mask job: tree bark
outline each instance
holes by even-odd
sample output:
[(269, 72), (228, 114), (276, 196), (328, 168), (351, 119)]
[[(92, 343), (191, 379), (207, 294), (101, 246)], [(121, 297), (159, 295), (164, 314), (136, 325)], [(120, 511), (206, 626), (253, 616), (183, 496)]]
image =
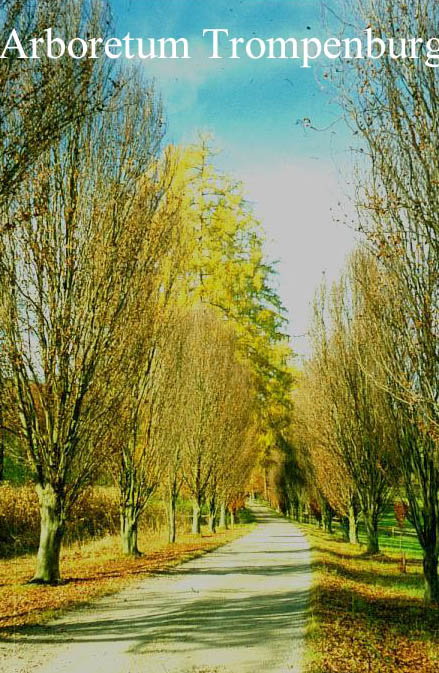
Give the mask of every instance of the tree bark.
[(322, 507), (322, 517), (323, 529), (324, 531), (332, 534), (333, 531), (332, 526), (333, 512), (331, 507), (325, 502)]
[(214, 533), (216, 532), (216, 501), (215, 496), (212, 496), (209, 501), (209, 532)]
[(171, 492), (169, 499), (168, 506), (168, 541), (173, 544), (176, 540), (176, 503), (177, 497), (175, 492)]
[(122, 548), (123, 553), (130, 556), (142, 556), (138, 548), (138, 516), (131, 506), (129, 505), (123, 507), (121, 513), (120, 527)]
[(232, 508), (230, 511), (230, 524), (232, 529), (234, 528), (235, 522), (235, 510)]
[(378, 521), (377, 516), (369, 513), (363, 513), (364, 517), (367, 539), (367, 552), (370, 554), (375, 554), (379, 553)]
[(220, 511), (219, 528), (226, 529), (228, 528), (227, 519), (227, 512), (225, 503), (221, 503), (220, 507)]
[(358, 531), (357, 518), (354, 506), (350, 504), (348, 512), (349, 532), (349, 540), (350, 544), (358, 544)]
[(5, 449), (5, 445), (3, 433), (4, 432), (0, 431), (0, 482), (2, 482), (4, 478), (4, 465)]
[(438, 555), (435, 549), (428, 548), (424, 550), (423, 560), (424, 582), (424, 595), (426, 603), (433, 603), (431, 602), (439, 603), (439, 589), (438, 566)]
[(43, 487), (39, 483), (36, 488), (38, 494), (41, 522), (39, 547), (37, 557), (36, 572), (31, 582), (38, 584), (54, 584), (59, 582), (60, 578), (60, 552), (65, 526), (63, 508), (63, 499), (59, 492), (58, 494), (51, 484), (47, 484)]
[(192, 534), (201, 534), (201, 503), (198, 497), (193, 500), (192, 532)]

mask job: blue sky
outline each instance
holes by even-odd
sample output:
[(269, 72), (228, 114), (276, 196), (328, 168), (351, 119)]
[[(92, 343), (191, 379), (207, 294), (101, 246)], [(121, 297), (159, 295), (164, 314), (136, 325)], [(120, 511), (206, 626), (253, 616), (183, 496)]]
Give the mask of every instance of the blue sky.
[[(262, 219), (267, 235), (270, 255), (279, 260), (279, 290), (289, 313), (291, 335), (300, 335), (306, 332), (309, 314), (308, 307), (314, 291), (324, 272), (329, 281), (336, 277), (353, 242), (352, 230), (334, 221), (332, 212), (338, 213), (340, 203), (350, 211), (347, 202), (351, 137), (324, 79), (324, 63), (303, 70), (298, 61), (207, 59), (209, 42), (201, 40), (204, 28), (228, 28), (231, 37), (324, 37), (320, 0), (111, 0), (118, 35), (124, 35), (129, 31), (132, 37), (186, 37), (190, 42), (192, 59), (143, 61), (147, 75), (156, 79), (166, 105), (170, 141), (192, 142), (199, 131), (212, 133), (221, 152), (217, 161), (219, 166), (245, 182), (249, 199), (253, 201), (256, 213)], [(301, 354), (308, 352), (306, 338), (301, 337), (292, 339), (294, 349)], [(318, 131), (304, 128), (300, 121), (307, 117)]]

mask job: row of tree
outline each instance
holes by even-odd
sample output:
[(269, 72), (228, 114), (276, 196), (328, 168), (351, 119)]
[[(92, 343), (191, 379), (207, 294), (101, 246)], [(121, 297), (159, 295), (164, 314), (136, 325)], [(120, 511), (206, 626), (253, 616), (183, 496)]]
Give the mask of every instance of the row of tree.
[[(159, 96), (134, 67), (115, 69), (104, 59), (77, 62), (67, 58), (49, 64), (43, 57), (30, 65), (12, 57), (0, 77), (0, 108), (5, 111), (12, 94), (13, 107), (2, 117), (0, 139), (4, 156), (0, 178), (1, 212), (0, 258), (1, 422), (3, 436), (15, 435), (26, 456), (39, 497), (42, 529), (34, 582), (58, 582), (60, 575), (60, 551), (65, 527), (74, 503), (86, 486), (107, 472), (119, 483), (122, 545), (126, 553), (137, 554), (138, 520), (154, 492), (166, 492), (171, 542), (175, 540), (176, 501), (183, 487), (193, 502), (193, 532), (200, 532), (200, 505), (208, 502), (210, 526), (213, 531), (218, 510), (223, 513), (243, 493), (252, 467), (274, 444), (287, 423), (291, 385), (290, 352), (283, 331), (283, 310), (272, 283), (273, 269), (263, 254), (263, 235), (239, 184), (215, 170), (207, 141), (186, 149), (166, 145), (164, 115)], [(44, 1), (23, 0), (1, 3), (2, 33), (15, 27), (30, 39), (50, 25), (64, 38), (87, 33), (105, 35), (110, 24), (105, 4), (94, 0)]]
[[(390, 498), (398, 494), (405, 502), (423, 552), (426, 601), (439, 601), (438, 563), (439, 549), (439, 221), (439, 157), (437, 149), (437, 123), (439, 116), (439, 81), (437, 74), (414, 60), (393, 59), (386, 54), (380, 61), (353, 62), (333, 79), (342, 95), (342, 102), (358, 138), (363, 159), (359, 165), (356, 202), (363, 245), (353, 254), (342, 277), (329, 291), (323, 288), (316, 297), (312, 329), (312, 355), (305, 369), (297, 399), (297, 436), (299, 455), (308, 477), (295, 482), (295, 498), (307, 492), (327, 517), (336, 512), (345, 519), (350, 540), (355, 543), (358, 514), (362, 513), (370, 552), (378, 552), (378, 523)], [(437, 32), (439, 6), (433, 1), (368, 0), (347, 8), (346, 22), (372, 26), (377, 36), (416, 35), (426, 40)]]

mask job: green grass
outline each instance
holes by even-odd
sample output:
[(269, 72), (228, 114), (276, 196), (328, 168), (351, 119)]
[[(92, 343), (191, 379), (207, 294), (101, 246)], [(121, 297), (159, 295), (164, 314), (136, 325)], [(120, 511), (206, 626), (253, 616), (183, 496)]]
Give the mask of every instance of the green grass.
[[(399, 527), (394, 514), (393, 506), (389, 506), (379, 523), (379, 543), (381, 552), (399, 556), (404, 552), (408, 558), (418, 559), (422, 559), (423, 553), (414, 528), (408, 520), (405, 521), (402, 530)], [(359, 527), (359, 539), (361, 546), (367, 547), (367, 538), (364, 524), (360, 518)], [(335, 520), (334, 525), (334, 531), (336, 535), (342, 536), (342, 531), (339, 523)]]

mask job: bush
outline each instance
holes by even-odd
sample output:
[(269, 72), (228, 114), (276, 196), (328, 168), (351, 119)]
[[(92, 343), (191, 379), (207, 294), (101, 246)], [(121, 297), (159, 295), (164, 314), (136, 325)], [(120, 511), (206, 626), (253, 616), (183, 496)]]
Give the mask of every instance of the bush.
[[(0, 486), (0, 556), (22, 553), (28, 551), (34, 551), (38, 548), (40, 527), (40, 519), (37, 495), (33, 485), (15, 486), (6, 482)], [(79, 498), (73, 509), (71, 519), (67, 525), (65, 540), (68, 543), (85, 540), (95, 537), (117, 533), (119, 525), (119, 514), (118, 495), (116, 489), (99, 487), (94, 487), (86, 490)]]
[[(18, 486), (5, 481), (0, 487), (0, 558), (27, 552), (33, 552), (38, 549), (40, 528), (40, 519), (37, 495), (33, 484)], [(72, 510), (72, 514), (66, 528), (65, 543), (69, 544), (119, 533), (119, 493), (115, 487), (95, 486), (87, 489), (82, 493)], [(167, 514), (162, 502), (158, 499), (153, 499), (147, 506), (139, 521), (139, 528), (150, 531), (159, 532), (167, 529)], [(191, 503), (183, 499), (178, 502), (177, 513), (177, 531), (186, 532), (190, 529)]]

